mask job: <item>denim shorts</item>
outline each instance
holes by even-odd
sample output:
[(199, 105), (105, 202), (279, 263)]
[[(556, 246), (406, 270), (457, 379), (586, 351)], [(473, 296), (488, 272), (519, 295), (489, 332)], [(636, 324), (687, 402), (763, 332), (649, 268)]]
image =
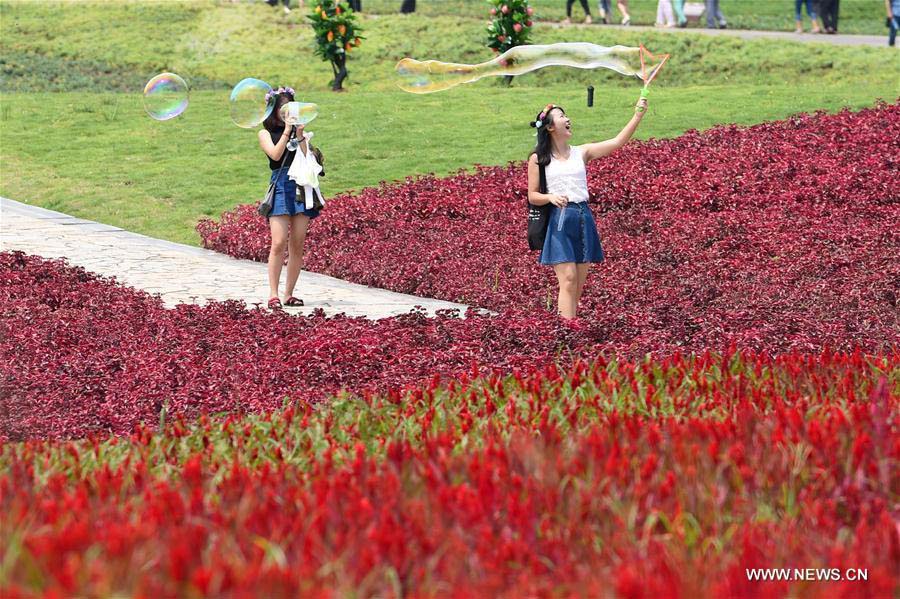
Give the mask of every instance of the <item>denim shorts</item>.
[[(563, 210), (555, 206), (551, 207), (547, 233), (539, 259), (540, 264), (549, 265), (569, 262), (580, 263), (603, 262), (604, 254), (594, 218), (587, 202), (571, 203)], [(562, 228), (558, 225), (562, 218)]]
[[(310, 219), (315, 218), (319, 215), (319, 210), (315, 209), (306, 209), (302, 195), (298, 200), (296, 183), (288, 177), (288, 168), (283, 168), (278, 179), (276, 185), (273, 204), (273, 208), (269, 216), (281, 216), (286, 215), (291, 216), (303, 214), (309, 217)], [(270, 178), (270, 182), (275, 182), (279, 171), (273, 170)]]

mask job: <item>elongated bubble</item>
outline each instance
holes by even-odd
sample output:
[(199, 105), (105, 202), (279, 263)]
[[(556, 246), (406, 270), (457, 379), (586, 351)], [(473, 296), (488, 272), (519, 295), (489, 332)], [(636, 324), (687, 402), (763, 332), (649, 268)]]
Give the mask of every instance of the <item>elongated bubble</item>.
[(549, 66), (566, 66), (585, 69), (607, 68), (627, 76), (633, 76), (642, 80), (646, 86), (655, 76), (670, 55), (654, 56), (642, 47), (615, 46), (608, 47), (582, 42), (570, 42), (545, 45), (530, 45), (514, 47), (490, 61), (474, 65), (441, 62), (432, 60), (422, 61), (406, 58), (396, 64), (396, 72), (399, 78), (398, 84), (404, 91), (420, 94), (442, 91), (464, 83), (470, 83), (489, 76), (516, 76)]
[(313, 103), (295, 102), (290, 102), (283, 105), (280, 110), (280, 115), (283, 121), (290, 125), (306, 125), (318, 116), (318, 109), (317, 105)]

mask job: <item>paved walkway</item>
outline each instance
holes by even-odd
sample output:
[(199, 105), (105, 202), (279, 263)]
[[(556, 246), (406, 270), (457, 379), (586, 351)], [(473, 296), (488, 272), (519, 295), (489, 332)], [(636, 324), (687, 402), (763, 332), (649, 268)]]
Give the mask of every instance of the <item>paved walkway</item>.
[(672, 28), (645, 26), (600, 25), (596, 24), (588, 25), (581, 24), (563, 25), (559, 23), (542, 23), (559, 28), (574, 27), (593, 29), (598, 28), (618, 29), (628, 31), (649, 31), (676, 34), (689, 34), (693, 33), (717, 36), (729, 36), (747, 39), (773, 39), (807, 43), (827, 43), (836, 45), (855, 46), (868, 46), (883, 47), (887, 50), (897, 51), (900, 46), (896, 48), (889, 48), (887, 44), (887, 27), (884, 35), (877, 35), (813, 34), (809, 33), (799, 34), (792, 32), (777, 31), (745, 30), (729, 28), (725, 29), (708, 29), (704, 27)]
[[(181, 303), (204, 303), (208, 300), (239, 300), (251, 307), (255, 304), (265, 305), (268, 299), (267, 271), (265, 264), (235, 259), (213, 251), (156, 239), (133, 233), (111, 226), (77, 218), (0, 197), (0, 251), (19, 251), (48, 258), (66, 258), (70, 264), (83, 267), (88, 271), (117, 279), (120, 283), (159, 295), (169, 308)], [(291, 313), (309, 313), (320, 307), (329, 315), (344, 314), (375, 319), (404, 314), (419, 305), (432, 315), (439, 309), (467, 309), (464, 305), (406, 295), (350, 283), (330, 277), (304, 271), (301, 275), (297, 294), (305, 300), (305, 308), (285, 308)]]

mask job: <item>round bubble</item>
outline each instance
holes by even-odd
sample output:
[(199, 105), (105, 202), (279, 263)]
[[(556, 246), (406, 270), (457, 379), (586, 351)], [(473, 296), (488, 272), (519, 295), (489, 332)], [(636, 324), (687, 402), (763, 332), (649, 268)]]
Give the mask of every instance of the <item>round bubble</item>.
[(283, 105), (280, 110), (280, 116), (285, 123), (292, 125), (306, 125), (318, 116), (318, 107), (315, 103), (294, 102), (290, 102)]
[(143, 92), (144, 107), (149, 116), (158, 121), (165, 121), (179, 116), (187, 109), (189, 101), (187, 83), (177, 74), (165, 72), (155, 76), (147, 82)]
[(275, 104), (275, 97), (267, 102), (265, 95), (273, 89), (268, 83), (255, 78), (245, 78), (234, 87), (230, 96), (230, 112), (233, 122), (238, 126), (244, 128), (254, 128), (260, 125), (271, 113)]

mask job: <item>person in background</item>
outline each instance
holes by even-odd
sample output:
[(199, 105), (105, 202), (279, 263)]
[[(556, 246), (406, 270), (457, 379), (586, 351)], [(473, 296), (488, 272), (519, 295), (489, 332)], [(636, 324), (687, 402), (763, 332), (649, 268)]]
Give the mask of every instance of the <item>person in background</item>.
[(819, 0), (819, 11), (824, 29), (824, 32), (828, 34), (836, 34), (838, 30), (838, 22), (839, 0)]
[(609, 24), (612, 11), (611, 7), (610, 0), (598, 0), (598, 11), (601, 21), (605, 24)]
[[(611, 22), (612, 16), (611, 0), (598, 0), (598, 10), (603, 23), (608, 24)], [(630, 25), (631, 21), (628, 11), (628, 7), (627, 0), (619, 0), (617, 3), (617, 7), (619, 11), (623, 16), (621, 23), (624, 27)]]
[(725, 29), (727, 26), (726, 20), (719, 5), (719, 0), (705, 0), (705, 7), (707, 23), (707, 28), (714, 29)]
[(349, 0), (349, 8), (355, 12), (362, 12), (361, 4), (361, 0)]
[(414, 13), (416, 9), (416, 0), (403, 0), (400, 10), (401, 14), (407, 14)]
[(796, 22), (795, 33), (802, 33), (804, 32), (802, 24), (802, 10), (805, 3), (807, 16), (810, 18), (812, 24), (811, 33), (820, 33), (820, 29), (818, 24), (815, 10), (813, 4), (813, 0), (795, 0), (795, 20)]
[(898, 29), (900, 29), (900, 0), (885, 0), (887, 19), (886, 23), (889, 28), (889, 32), (888, 45), (892, 47), (895, 46)]
[(677, 22), (677, 26), (680, 28), (685, 28), (687, 25), (687, 18), (684, 11), (684, 6), (685, 0), (674, 0), (674, 11), (676, 16)]
[(629, 26), (631, 24), (631, 20), (630, 15), (628, 11), (628, 7), (627, 0), (618, 0), (617, 5), (618, 10), (623, 16), (621, 23), (621, 25), (625, 26)]
[[(584, 23), (589, 25), (592, 21), (592, 18), (589, 7), (588, 0), (580, 0), (581, 7), (585, 13), (585, 18)], [(567, 25), (571, 23), (572, 8), (575, 0), (566, 0), (566, 18), (562, 22)]]
[[(285, 14), (289, 14), (291, 11), (290, 6), (291, 0), (281, 0), (283, 5), (283, 9)], [(273, 7), (277, 5), (279, 0), (266, 0), (269, 5)], [(303, 0), (299, 0), (299, 8), (303, 9)]]
[(673, 11), (672, 0), (659, 0), (658, 4), (656, 22), (656, 26), (669, 28), (675, 26), (675, 16)]

